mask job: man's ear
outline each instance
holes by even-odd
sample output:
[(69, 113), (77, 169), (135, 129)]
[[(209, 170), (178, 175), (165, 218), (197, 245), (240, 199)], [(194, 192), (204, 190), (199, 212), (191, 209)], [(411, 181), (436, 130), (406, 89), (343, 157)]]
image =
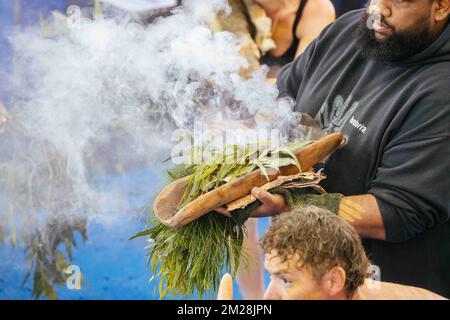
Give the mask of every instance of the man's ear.
[(345, 288), (346, 278), (346, 274), (343, 268), (339, 267), (334, 267), (324, 275), (322, 284), (327, 293), (330, 298), (336, 297), (344, 292)]
[(434, 8), (435, 12), (435, 18), (436, 22), (439, 22), (445, 20), (450, 14), (450, 0), (435, 0), (433, 3)]

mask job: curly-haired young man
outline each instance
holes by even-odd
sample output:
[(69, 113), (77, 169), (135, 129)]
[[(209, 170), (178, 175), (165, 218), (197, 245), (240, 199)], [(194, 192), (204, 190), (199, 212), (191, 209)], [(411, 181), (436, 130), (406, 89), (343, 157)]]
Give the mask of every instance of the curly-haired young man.
[[(289, 300), (306, 299), (320, 299), (324, 300), (339, 299), (354, 299), (358, 300), (375, 299), (442, 299), (444, 298), (424, 289), (367, 279), (367, 272), (370, 264), (362, 246), (360, 238), (350, 223), (344, 219), (326, 210), (312, 206), (298, 208), (277, 217), (263, 237), (261, 242), (265, 255), (265, 267), (271, 277), (271, 281), (265, 293), (265, 299), (285, 299)], [(232, 278), (228, 274), (223, 277), (219, 292), (218, 299), (232, 299)]]

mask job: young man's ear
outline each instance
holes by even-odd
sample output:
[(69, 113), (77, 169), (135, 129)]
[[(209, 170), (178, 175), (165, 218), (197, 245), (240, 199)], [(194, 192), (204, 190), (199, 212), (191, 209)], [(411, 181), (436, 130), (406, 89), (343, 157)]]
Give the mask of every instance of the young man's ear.
[(435, 7), (435, 19), (438, 23), (439, 22), (445, 19), (449, 16), (450, 12), (450, 0), (435, 0), (433, 4)]
[(327, 293), (330, 299), (337, 298), (345, 293), (346, 274), (344, 270), (340, 267), (334, 267), (323, 276), (322, 286)]

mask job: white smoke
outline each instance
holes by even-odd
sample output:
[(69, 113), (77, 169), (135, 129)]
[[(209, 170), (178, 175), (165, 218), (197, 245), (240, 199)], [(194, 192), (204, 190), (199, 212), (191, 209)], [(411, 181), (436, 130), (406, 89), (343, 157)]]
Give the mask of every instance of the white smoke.
[(117, 8), (119, 8), (128, 12), (143, 12), (163, 8), (175, 6), (178, 2), (175, 0), (129, 0), (125, 1), (121, 0), (102, 0), (102, 3), (111, 5)]
[[(240, 39), (228, 32), (212, 32), (209, 26), (215, 14), (221, 10), (229, 13), (230, 9), (224, 0), (187, 0), (172, 15), (145, 26), (125, 20), (107, 19), (83, 20), (72, 29), (51, 38), (42, 37), (41, 30), (29, 30), (18, 32), (11, 37), (14, 53), (14, 71), (11, 77), (15, 105), (11, 113), (10, 140), (0, 136), (0, 149), (6, 150), (0, 157), (3, 165), (0, 169), (0, 222), (20, 217), (27, 221), (34, 211), (53, 210), (55, 214), (73, 212), (84, 214), (94, 212), (102, 218), (106, 212), (128, 211), (122, 200), (93, 186), (94, 177), (109, 168), (111, 162), (119, 158), (123, 172), (134, 166), (159, 166), (160, 160), (169, 155), (173, 142), (169, 140), (173, 130), (180, 128), (190, 131), (195, 121), (209, 122), (217, 118), (226, 126), (233, 121), (256, 119), (262, 114), (276, 116), (270, 125), (283, 130), (298, 119), (292, 111), (292, 103), (285, 100), (277, 101), (278, 90), (267, 83), (264, 69), (255, 73), (251, 79), (243, 79), (238, 72), (248, 64), (239, 53)], [(11, 177), (16, 176), (24, 183), (11, 184)], [(16, 206), (25, 201), (29, 206)], [(8, 215), (8, 219), (2, 219), (2, 215)]]

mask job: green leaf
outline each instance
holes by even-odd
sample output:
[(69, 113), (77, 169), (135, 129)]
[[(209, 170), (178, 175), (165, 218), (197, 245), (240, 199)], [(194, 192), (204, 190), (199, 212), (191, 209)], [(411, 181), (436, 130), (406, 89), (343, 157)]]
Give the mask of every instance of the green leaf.
[(132, 240), (136, 238), (141, 237), (147, 236), (152, 233), (152, 230), (150, 229), (146, 230), (140, 232), (129, 238), (129, 240)]

